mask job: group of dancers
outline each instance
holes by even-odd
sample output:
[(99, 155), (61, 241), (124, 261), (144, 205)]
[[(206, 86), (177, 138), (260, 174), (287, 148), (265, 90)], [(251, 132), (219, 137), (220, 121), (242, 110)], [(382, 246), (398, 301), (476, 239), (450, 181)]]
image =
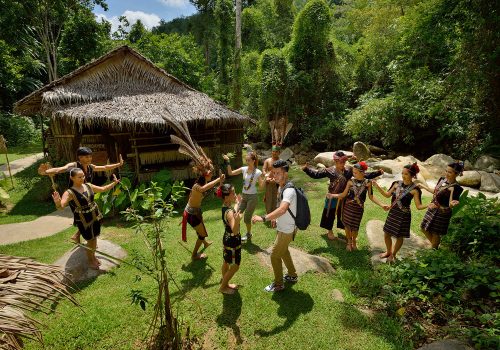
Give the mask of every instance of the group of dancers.
[[(284, 282), (297, 282), (297, 275), (288, 247), (296, 233), (295, 218), (297, 214), (297, 197), (293, 186), (288, 179), (289, 164), (279, 158), (282, 144), (292, 125), (282, 119), (271, 123), (273, 145), (271, 157), (265, 160), (262, 171), (258, 169), (258, 155), (254, 152), (247, 152), (245, 159), (246, 165), (235, 169), (231, 168), (229, 156), (223, 155), (224, 165), (229, 176), (243, 175), (243, 185), (241, 195), (237, 194), (233, 185), (224, 182), (226, 177), (222, 172), (213, 180), (215, 169), (211, 160), (191, 137), (185, 123), (169, 122), (176, 135), (171, 135), (172, 142), (180, 145), (179, 152), (187, 155), (194, 161), (193, 169), (198, 176), (190, 192), (187, 204), (183, 213), (182, 228), (182, 240), (187, 241), (187, 223), (195, 230), (197, 237), (192, 253), (192, 260), (206, 259), (206, 254), (198, 252), (202, 245), (206, 248), (213, 243), (207, 240), (208, 234), (203, 221), (202, 202), (212, 188), (222, 201), (222, 222), (224, 227), (222, 277), (219, 291), (225, 294), (233, 294), (238, 286), (229, 282), (240, 267), (242, 242), (252, 238), (252, 224), (259, 222), (269, 222), (277, 231), (271, 257), (275, 280), (264, 289), (270, 293), (284, 289)], [(386, 249), (380, 256), (390, 262), (395, 260), (405, 238), (410, 238), (411, 211), (410, 206), (413, 199), (418, 210), (427, 210), (421, 225), (422, 231), (436, 250), (439, 246), (442, 236), (446, 234), (454, 206), (458, 205), (462, 190), (455, 178), (463, 172), (463, 162), (450, 163), (434, 189), (416, 180), (419, 169), (417, 163), (405, 165), (402, 171), (402, 180), (393, 182), (386, 192), (374, 179), (382, 175), (384, 171), (367, 172), (367, 163), (358, 162), (352, 166), (346, 164), (350, 157), (338, 150), (333, 157), (334, 165), (327, 168), (314, 169), (306, 164), (301, 169), (313, 179), (328, 178), (329, 182), (321, 219), (320, 226), (327, 230), (327, 237), (331, 240), (339, 239), (333, 233), (334, 222), (337, 218), (337, 228), (345, 230), (347, 251), (357, 250), (357, 238), (367, 196), (373, 202), (388, 212), (383, 230)], [(110, 171), (124, 164), (120, 155), (119, 163), (103, 166), (92, 165), (92, 151), (86, 147), (80, 147), (77, 151), (78, 162), (69, 163), (63, 167), (43, 170), (45, 175), (52, 175), (69, 170), (70, 186), (62, 196), (54, 191), (53, 198), (57, 208), (61, 209), (69, 205), (74, 215), (74, 224), (79, 230), (72, 238), (78, 244), (80, 233), (87, 242), (89, 268), (99, 269), (100, 262), (95, 258), (96, 238), (100, 233), (101, 214), (94, 200), (94, 193), (112, 189), (119, 181), (114, 175), (111, 183), (105, 186), (92, 185), (94, 171)], [(265, 191), (264, 201), (267, 215), (260, 216), (254, 215), (258, 202), (258, 189)], [(421, 189), (432, 192), (433, 198), (428, 206), (421, 203)], [(391, 204), (385, 204), (373, 195), (373, 186), (385, 197), (391, 198)], [(240, 223), (243, 218), (246, 230), (245, 236), (240, 234)], [(288, 269), (287, 274), (283, 275), (282, 261)]]

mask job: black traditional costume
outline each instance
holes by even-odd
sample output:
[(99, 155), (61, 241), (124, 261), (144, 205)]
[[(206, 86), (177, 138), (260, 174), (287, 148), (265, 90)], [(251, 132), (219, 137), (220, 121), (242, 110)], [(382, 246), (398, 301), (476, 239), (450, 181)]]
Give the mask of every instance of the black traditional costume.
[(354, 179), (351, 179), (352, 185), (349, 189), (343, 205), (341, 218), (343, 225), (347, 228), (352, 231), (358, 231), (360, 224), (364, 211), (364, 204), (366, 200), (366, 196), (369, 189), (371, 190), (371, 187), (369, 187), (369, 180), (365, 179), (361, 180)]
[(401, 181), (396, 181), (391, 184), (389, 191), (393, 188), (395, 188), (392, 193), (391, 204), (383, 230), (385, 232), (396, 238), (410, 238), (411, 211), (409, 207), (414, 196), (411, 192), (416, 188), (420, 200), (421, 196), (421, 190), (413, 183), (406, 185)]
[[(328, 186), (328, 193), (333, 194), (339, 194), (343, 192), (347, 183), (353, 176), (352, 168), (346, 168), (341, 172), (338, 171), (334, 165), (332, 167), (315, 170), (307, 167), (303, 170), (308, 176), (314, 179), (329, 178), (330, 182)], [(333, 198), (331, 199), (325, 198), (325, 202), (321, 220), (320, 227), (328, 230), (332, 230), (336, 213), (341, 214), (344, 201)], [(383, 174), (379, 171), (367, 173), (365, 177), (367, 179), (372, 179)], [(344, 225), (339, 214), (337, 222), (337, 228), (344, 229)]]
[[(187, 242), (187, 223), (189, 223), (191, 227), (195, 228), (197, 226), (201, 224), (204, 225), (203, 220), (201, 207), (197, 208), (189, 206), (187, 203), (183, 213), (182, 228), (182, 240)], [(195, 184), (193, 187), (193, 190), (198, 190), (199, 185)], [(203, 240), (207, 237), (198, 235), (199, 240)], [(207, 192), (202, 193), (203, 198), (206, 196)], [(207, 234), (208, 237), (208, 231)]]
[(91, 187), (87, 184), (83, 184), (84, 192), (81, 193), (72, 188), (68, 189), (70, 196), (70, 200), (69, 204), (74, 216), (74, 225), (78, 227), (79, 231), (86, 241), (96, 238), (100, 233), (102, 216), (97, 205), (94, 200), (94, 193)]
[(222, 208), (222, 218), (225, 228), (223, 239), (223, 257), (225, 262), (229, 264), (233, 264), (240, 265), (241, 259), (241, 237), (240, 233), (233, 233), (231, 228), (226, 218), (227, 211), (233, 211), (234, 215), (234, 209), (224, 206)]
[(452, 210), (449, 205), (450, 201), (450, 196), (452, 196), (452, 200), (459, 200), (460, 196), (464, 189), (456, 182), (451, 184), (443, 177), (439, 179), (439, 180), (434, 190), (434, 195), (432, 201), (438, 208), (428, 208), (421, 224), (421, 229), (432, 234), (445, 235), (447, 232), (449, 224), (452, 214)]

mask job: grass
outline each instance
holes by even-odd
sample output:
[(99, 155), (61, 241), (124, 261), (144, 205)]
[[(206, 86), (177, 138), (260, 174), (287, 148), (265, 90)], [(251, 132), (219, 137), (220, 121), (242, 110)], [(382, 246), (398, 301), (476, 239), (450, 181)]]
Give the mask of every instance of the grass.
[(31, 221), (43, 215), (46, 215), (56, 210), (51, 198), (51, 184), (49, 178), (38, 175), (37, 171), (39, 164), (44, 161), (41, 160), (20, 172), (14, 175), (14, 187), (12, 187), (10, 179), (5, 179), (0, 181), (0, 186), (6, 190), (10, 197), (9, 199), (2, 201), (6, 203), (7, 210), (0, 211), (0, 231), (2, 224), (16, 223), (19, 222)]
[[(386, 213), (368, 200), (359, 237), (359, 251), (347, 253), (343, 244), (327, 241), (319, 224), (326, 186), (326, 180), (311, 180), (298, 169), (292, 169), (290, 175), (297, 184), (306, 188), (310, 203), (313, 223), (307, 231), (300, 231), (292, 245), (313, 254), (320, 255), (328, 259), (336, 269), (336, 273), (329, 275), (310, 273), (300, 277), (298, 284), (290, 285), (281, 293), (271, 294), (263, 292), (263, 288), (272, 281), (272, 271), (261, 264), (256, 254), (272, 245), (276, 232), (260, 223), (255, 226), (252, 242), (244, 245), (241, 266), (233, 280), (243, 287), (234, 296), (223, 296), (218, 291), (222, 258), (221, 247), (223, 228), (220, 216), (220, 199), (208, 195), (204, 202), (204, 218), (210, 238), (215, 242), (207, 251), (209, 258), (203, 262), (190, 262), (190, 251), (196, 239), (193, 230), (189, 229), (187, 245), (180, 241), (179, 215), (170, 220), (165, 235), (170, 270), (174, 283), (170, 286), (175, 309), (183, 322), (198, 339), (200, 347), (211, 349), (411, 349), (412, 345), (405, 337), (405, 333), (397, 321), (380, 312), (368, 317), (360, 308), (370, 300), (351, 291), (352, 281), (373, 274), (364, 226), (369, 219), (385, 219)], [(48, 327), (43, 331), (46, 347), (52, 349), (138, 349), (143, 347), (151, 305), (143, 312), (139, 307), (131, 305), (129, 294), (132, 289), (142, 289), (150, 299), (154, 294), (154, 284), (146, 278), (138, 282), (135, 269), (126, 264), (112, 272), (79, 286), (75, 296), (83, 308), (76, 308), (64, 300), (53, 315), (36, 315)], [(75, 229), (69, 229), (51, 237), (0, 247), (0, 251), (5, 254), (32, 256), (43, 262), (54, 262), (71, 246), (66, 241)], [(120, 245), (131, 254), (135, 252), (147, 254), (140, 238), (118, 218), (105, 224), (102, 237)], [(412, 228), (416, 233), (424, 213), (414, 210)], [(338, 302), (332, 299), (332, 289), (338, 289), (344, 294), (345, 302)], [(25, 349), (40, 349), (40, 344), (27, 341)], [(241, 189), (241, 179), (233, 179), (237, 189)], [(256, 214), (264, 214), (264, 206), (259, 204)]]
[[(19, 146), (8, 147), (8, 157), (10, 163), (18, 159), (30, 156), (34, 154), (40, 153), (42, 152), (42, 148), (41, 144), (35, 144), (31, 145)], [(4, 153), (0, 153), (0, 166), (7, 163), (6, 158)]]

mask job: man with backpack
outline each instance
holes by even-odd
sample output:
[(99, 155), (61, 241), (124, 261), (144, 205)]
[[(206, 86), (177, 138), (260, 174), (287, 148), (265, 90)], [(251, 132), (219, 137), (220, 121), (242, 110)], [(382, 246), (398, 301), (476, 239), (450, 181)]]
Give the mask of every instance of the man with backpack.
[[(277, 236), (271, 254), (271, 262), (274, 274), (274, 281), (264, 289), (269, 293), (284, 290), (284, 281), (295, 283), (298, 278), (288, 247), (293, 240), (297, 229), (296, 220), (299, 221), (297, 210), (298, 196), (298, 191), (288, 179), (289, 164), (283, 160), (277, 160), (273, 165), (273, 171), (275, 182), (279, 185), (278, 198), (280, 200), (278, 208), (268, 214), (261, 216), (254, 215), (252, 219), (253, 223), (260, 222), (264, 222), (276, 220)], [(283, 261), (288, 271), (283, 277), (283, 272), (282, 261)], [(303, 229), (305, 220), (301, 220), (302, 224), (300, 228)], [(306, 214), (309, 214), (308, 207)]]

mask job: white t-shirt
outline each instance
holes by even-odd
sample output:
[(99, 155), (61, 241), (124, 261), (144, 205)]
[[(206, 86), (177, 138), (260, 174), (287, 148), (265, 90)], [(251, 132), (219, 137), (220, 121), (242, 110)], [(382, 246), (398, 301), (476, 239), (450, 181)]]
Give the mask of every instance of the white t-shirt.
[[(284, 214), (276, 219), (277, 225), (277, 230), (284, 233), (291, 234), (295, 231), (296, 228), (295, 221), (287, 210)], [(289, 208), (296, 217), (297, 209), (297, 197), (296, 192), (294, 188), (286, 188), (283, 193), (283, 197), (282, 201), (289, 203)]]
[(242, 167), (243, 183), (243, 188), (242, 192), (246, 194), (256, 194), (257, 192), (257, 188), (256, 186), (258, 182), (259, 177), (262, 175), (262, 171), (257, 168), (254, 169), (255, 171), (251, 184), (250, 183), (252, 176), (252, 172), (248, 172), (248, 168), (249, 167), (246, 166)]

